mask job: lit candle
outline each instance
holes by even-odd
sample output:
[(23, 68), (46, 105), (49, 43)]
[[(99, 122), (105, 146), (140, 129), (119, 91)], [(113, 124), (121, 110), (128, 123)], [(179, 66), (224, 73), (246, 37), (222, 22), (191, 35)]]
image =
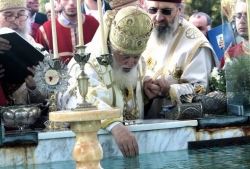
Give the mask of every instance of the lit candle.
[(104, 35), (104, 28), (103, 19), (102, 6), (102, 2), (101, 0), (97, 0), (98, 10), (99, 16), (99, 20), (100, 32), (101, 36), (102, 54), (107, 54), (105, 40), (106, 42)]
[(77, 0), (77, 15), (78, 29), (79, 42), (78, 44), (79, 46), (83, 46), (84, 44), (83, 35), (82, 20), (81, 4), (81, 0)]
[(50, 0), (51, 2), (51, 17), (52, 33), (52, 38), (53, 48), (53, 52), (54, 58), (58, 58), (58, 52), (57, 37), (56, 26), (56, 22), (55, 18), (56, 20), (55, 13), (54, 4), (54, 0)]

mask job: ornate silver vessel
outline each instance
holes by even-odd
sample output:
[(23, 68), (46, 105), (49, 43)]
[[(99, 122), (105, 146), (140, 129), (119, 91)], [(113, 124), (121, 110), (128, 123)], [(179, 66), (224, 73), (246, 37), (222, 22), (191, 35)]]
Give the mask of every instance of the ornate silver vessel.
[(40, 117), (41, 113), (41, 107), (44, 105), (40, 104), (29, 104), (27, 105), (20, 105), (14, 106), (0, 107), (1, 119), (4, 126), (9, 127), (18, 127), (21, 131), (27, 126), (35, 123), (38, 118)]

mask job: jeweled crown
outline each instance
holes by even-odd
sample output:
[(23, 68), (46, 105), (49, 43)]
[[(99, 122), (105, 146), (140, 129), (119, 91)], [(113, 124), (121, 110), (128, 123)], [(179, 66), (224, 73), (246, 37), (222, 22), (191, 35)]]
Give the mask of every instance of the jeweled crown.
[(137, 7), (130, 6), (122, 9), (117, 13), (112, 23), (110, 32), (109, 37), (111, 43), (115, 49), (121, 52), (134, 55), (141, 54), (144, 50), (145, 48), (153, 27), (153, 24), (149, 15), (142, 9)]
[(0, 11), (2, 11), (8, 9), (23, 8), (21, 7), (26, 8), (26, 0), (0, 0)]
[(107, 3), (108, 1), (111, 8), (112, 9), (116, 8), (117, 7), (122, 6), (131, 2), (134, 2), (138, 0), (107, 0)]

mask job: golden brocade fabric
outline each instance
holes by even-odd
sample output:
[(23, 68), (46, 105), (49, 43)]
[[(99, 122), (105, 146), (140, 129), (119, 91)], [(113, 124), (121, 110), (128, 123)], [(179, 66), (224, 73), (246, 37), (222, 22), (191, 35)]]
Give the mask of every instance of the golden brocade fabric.
[(26, 0), (0, 0), (0, 11), (11, 8), (22, 8), (20, 7), (26, 8)]
[(111, 43), (115, 49), (121, 52), (128, 54), (134, 54), (132, 55), (140, 54), (143, 52), (146, 46), (147, 41), (151, 33), (152, 29), (152, 23), (150, 18), (148, 14), (143, 10), (139, 8), (135, 7), (131, 8), (125, 8), (121, 9), (124, 11), (117, 13), (117, 15), (116, 15), (112, 25), (111, 26), (110, 35), (110, 39)]

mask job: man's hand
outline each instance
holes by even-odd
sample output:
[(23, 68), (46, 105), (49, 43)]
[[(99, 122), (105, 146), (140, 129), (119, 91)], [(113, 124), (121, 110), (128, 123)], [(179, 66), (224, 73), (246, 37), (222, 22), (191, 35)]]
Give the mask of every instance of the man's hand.
[(0, 77), (1, 79), (4, 75), (4, 72), (5, 70), (1, 64), (0, 67)]
[(143, 85), (143, 87), (144, 91), (147, 96), (148, 99), (151, 100), (159, 96), (160, 91), (160, 89), (161, 91), (160, 86), (154, 84), (152, 79), (148, 79), (150, 80), (145, 81)]
[(11, 46), (9, 43), (9, 41), (3, 38), (0, 38), (0, 54), (3, 54), (5, 52), (3, 51), (10, 50)]
[[(36, 88), (36, 84), (33, 78), (34, 77), (30, 75), (28, 76), (26, 77), (28, 78), (25, 78), (26, 85), (30, 90), (34, 90)], [(33, 75), (35, 75), (35, 68), (33, 65), (33, 68), (29, 67), (27, 69), (31, 72), (32, 72)]]
[(164, 79), (157, 79), (153, 81), (154, 80), (150, 79), (145, 82), (144, 81), (143, 87), (144, 91), (147, 96), (149, 100), (151, 100), (157, 97), (161, 97), (166, 95), (169, 91), (170, 90), (170, 86), (168, 82)]
[(124, 157), (129, 157), (127, 158), (134, 157), (135, 157), (139, 155), (139, 151), (138, 144), (135, 138), (134, 134), (133, 134), (122, 124), (117, 124), (111, 131), (117, 144)]
[(168, 93), (170, 89), (170, 85), (169, 84), (165, 79), (161, 78), (162, 79), (155, 79), (157, 80), (153, 81), (153, 85), (154, 84), (160, 87), (160, 92), (157, 94), (160, 96), (164, 96)]

